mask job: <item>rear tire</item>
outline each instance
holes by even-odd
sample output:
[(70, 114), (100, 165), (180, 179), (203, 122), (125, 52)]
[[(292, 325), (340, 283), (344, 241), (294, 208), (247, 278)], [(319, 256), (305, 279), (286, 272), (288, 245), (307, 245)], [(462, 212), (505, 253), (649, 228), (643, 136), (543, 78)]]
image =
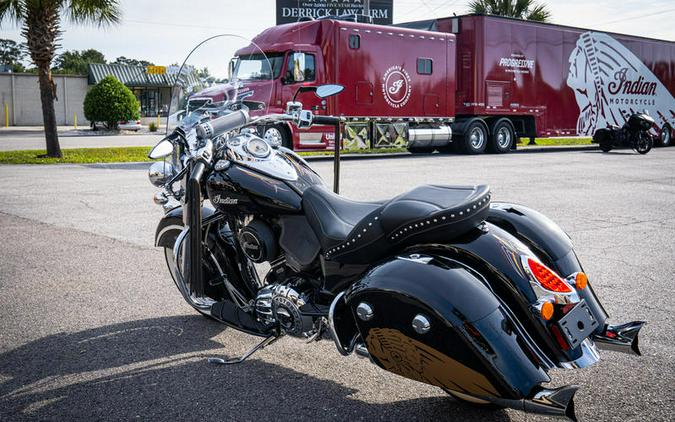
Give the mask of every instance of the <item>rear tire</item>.
[(481, 120), (475, 120), (466, 127), (461, 140), (461, 144), (462, 152), (466, 154), (480, 154), (484, 152), (488, 143), (488, 137), (487, 128)]
[(671, 145), (672, 140), (671, 137), (671, 129), (668, 125), (664, 125), (661, 130), (661, 133), (659, 139), (659, 146), (664, 147), (672, 146)]
[(515, 133), (509, 121), (505, 119), (498, 121), (493, 128), (488, 149), (494, 153), (508, 153), (512, 147), (515, 140)]
[(600, 143), (599, 141), (599, 146), (602, 151), (606, 153), (610, 151), (611, 151), (612, 147), (611, 142), (607, 141), (601, 141)]

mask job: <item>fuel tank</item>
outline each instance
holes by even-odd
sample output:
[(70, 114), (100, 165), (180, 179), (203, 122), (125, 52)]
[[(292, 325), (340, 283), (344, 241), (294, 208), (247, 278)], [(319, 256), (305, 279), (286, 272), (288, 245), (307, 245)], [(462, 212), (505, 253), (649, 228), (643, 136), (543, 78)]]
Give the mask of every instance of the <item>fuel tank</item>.
[[(231, 160), (219, 170), (214, 171), (206, 180), (206, 194), (215, 208), (222, 212), (244, 214), (296, 214), (302, 211), (301, 198), (304, 191), (311, 186), (317, 184), (323, 184), (322, 180), (309, 166), (306, 161), (291, 151), (280, 147), (274, 154), (275, 161), (264, 162)], [(279, 171), (279, 166), (283, 166), (283, 172)]]

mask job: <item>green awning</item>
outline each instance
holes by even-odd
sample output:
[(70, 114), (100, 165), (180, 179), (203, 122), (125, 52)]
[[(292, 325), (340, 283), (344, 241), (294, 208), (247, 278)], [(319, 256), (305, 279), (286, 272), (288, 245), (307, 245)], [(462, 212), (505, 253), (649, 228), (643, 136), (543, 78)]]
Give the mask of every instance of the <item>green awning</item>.
[[(115, 64), (89, 64), (88, 81), (90, 85), (96, 84), (107, 76), (113, 76), (124, 84), (130, 87), (165, 87), (169, 88), (173, 86), (176, 78), (176, 74), (148, 74), (145, 67), (141, 66), (134, 66)], [(194, 72), (184, 72), (184, 78), (187, 78), (187, 86), (198, 84), (199, 80), (197, 76)]]

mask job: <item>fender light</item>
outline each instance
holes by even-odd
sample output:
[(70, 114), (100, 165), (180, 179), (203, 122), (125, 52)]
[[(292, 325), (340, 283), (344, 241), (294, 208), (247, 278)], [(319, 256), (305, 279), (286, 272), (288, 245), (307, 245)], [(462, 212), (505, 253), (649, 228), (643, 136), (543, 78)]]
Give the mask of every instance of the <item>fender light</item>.
[(571, 293), (572, 291), (571, 287), (559, 276), (552, 270), (540, 262), (528, 257), (527, 260), (527, 266), (532, 275), (543, 288), (549, 291), (557, 293)]
[(585, 273), (581, 272), (576, 273), (575, 282), (575, 286), (578, 290), (582, 290), (586, 288), (588, 284), (588, 278)]

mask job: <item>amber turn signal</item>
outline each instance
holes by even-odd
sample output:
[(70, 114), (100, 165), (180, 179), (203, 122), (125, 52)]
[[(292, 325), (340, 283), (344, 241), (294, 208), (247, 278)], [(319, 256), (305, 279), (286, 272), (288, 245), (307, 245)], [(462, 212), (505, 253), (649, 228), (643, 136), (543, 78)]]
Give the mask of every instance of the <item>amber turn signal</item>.
[(540, 312), (543, 319), (547, 321), (551, 319), (553, 317), (554, 311), (554, 307), (552, 303), (547, 301), (542, 304)]
[(585, 289), (587, 287), (588, 283), (588, 279), (585, 273), (581, 272), (578, 272), (575, 279), (575, 287), (579, 290)]

